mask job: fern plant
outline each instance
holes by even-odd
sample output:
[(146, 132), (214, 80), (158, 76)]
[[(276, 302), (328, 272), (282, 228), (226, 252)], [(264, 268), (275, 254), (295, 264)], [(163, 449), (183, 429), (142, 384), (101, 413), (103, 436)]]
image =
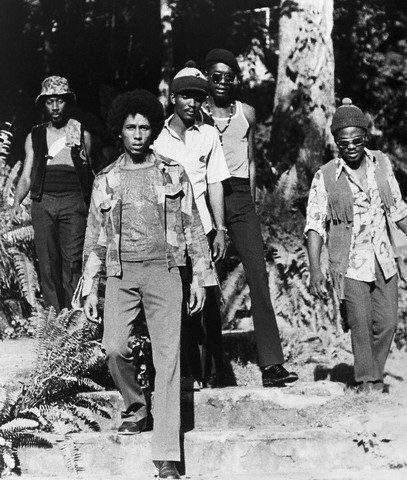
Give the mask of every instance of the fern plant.
[(98, 325), (86, 321), (81, 310), (64, 310), (57, 315), (52, 308), (48, 310), (39, 309), (35, 314), (36, 330), (36, 360), (32, 374), (21, 392), (13, 412), (14, 416), (21, 416), (25, 412), (38, 411), (44, 420), (42, 428), (57, 434), (59, 438), (58, 445), (61, 450), (68, 469), (75, 474), (82, 471), (80, 453), (72, 438), (71, 433), (85, 430), (100, 431), (100, 426), (94, 414), (109, 418), (109, 401), (101, 397), (85, 395), (89, 392), (98, 392), (104, 388), (93, 380), (92, 376), (104, 367), (104, 356), (100, 349)]
[(12, 169), (7, 163), (7, 157), (0, 155), (0, 186), (2, 194), (0, 196), (0, 310), (10, 323), (16, 316), (16, 309), (10, 305), (18, 303), (18, 316), (23, 316), (27, 318), (32, 310), (38, 308), (39, 282), (34, 263), (33, 232), (29, 209), (29, 198), (23, 202), (20, 216), (16, 225), (10, 217), (9, 208), (13, 202), (15, 188), (21, 168), (21, 162), (17, 162)]
[(21, 396), (21, 392), (9, 390), (5, 388), (0, 391), (0, 477), (8, 475), (12, 473), (21, 474), (20, 469), (17, 448), (27, 447), (46, 448), (52, 448), (52, 444), (46, 439), (38, 435), (37, 433), (45, 422), (38, 409), (34, 409), (20, 410)]

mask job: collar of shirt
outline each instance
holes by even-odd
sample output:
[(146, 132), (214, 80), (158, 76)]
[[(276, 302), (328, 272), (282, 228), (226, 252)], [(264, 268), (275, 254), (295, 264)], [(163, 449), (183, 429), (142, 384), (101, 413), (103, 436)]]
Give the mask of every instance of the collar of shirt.
[[(339, 156), (336, 159), (336, 173), (335, 178), (337, 181), (343, 169), (348, 175), (349, 173), (349, 168), (343, 158)], [(365, 148), (364, 150), (366, 158), (368, 162), (373, 162), (373, 165), (376, 161), (375, 158), (369, 150)]]
[[(174, 116), (174, 114), (172, 114), (169, 118), (165, 120), (164, 127), (164, 129), (166, 129), (170, 135), (178, 139), (180, 139), (179, 135), (171, 128), (170, 123), (171, 121)], [(201, 131), (201, 127), (203, 124), (203, 122), (196, 120), (193, 125), (187, 128), (187, 131), (190, 131), (195, 130), (200, 132)]]

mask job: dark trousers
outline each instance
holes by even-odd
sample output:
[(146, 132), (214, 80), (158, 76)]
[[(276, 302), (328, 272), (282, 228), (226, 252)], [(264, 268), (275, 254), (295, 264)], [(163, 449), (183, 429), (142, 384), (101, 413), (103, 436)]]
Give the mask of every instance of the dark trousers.
[(226, 223), (229, 235), (235, 246), (243, 265), (250, 291), (254, 328), (258, 351), (259, 363), (261, 367), (271, 365), (282, 364), (284, 360), (277, 323), (270, 297), (268, 278), (264, 257), (263, 242), (259, 220), (255, 210), (255, 206), (251, 196), (249, 180), (232, 176), (225, 186), (225, 207)]
[[(250, 192), (249, 179), (232, 178), (224, 185), (226, 222), (230, 238), (234, 243), (243, 265), (250, 290), (252, 305), (252, 313), (260, 367), (281, 364), (284, 360), (275, 314), (271, 303), (260, 224)], [(205, 382), (212, 378), (221, 383), (223, 374), (222, 349), (222, 323), (217, 296), (216, 287), (209, 286), (203, 314), (192, 317), (187, 316), (184, 311), (182, 326), (181, 357), (181, 375), (186, 376), (192, 376), (197, 380)], [(184, 304), (189, 298), (189, 290), (184, 289)], [(183, 285), (190, 285), (187, 281)]]
[(345, 305), (347, 320), (351, 329), (352, 346), (354, 357), (354, 366), (355, 378), (356, 382), (382, 381), (385, 365), (397, 324), (398, 295), (397, 274), (386, 280), (378, 263), (376, 261), (376, 282), (366, 282), (345, 278)]
[(187, 315), (186, 310), (186, 303), (189, 298), (189, 285), (184, 284), (184, 309), (182, 321), (181, 338), (181, 375), (186, 377), (191, 376), (196, 380), (206, 383), (211, 380), (216, 384), (221, 384), (223, 379), (222, 338), (222, 324), (219, 305), (218, 292), (218, 286), (206, 287), (206, 301), (202, 313), (192, 316)]
[(41, 201), (33, 201), (31, 210), (36, 253), (38, 258), (40, 275), (40, 281), (45, 305), (54, 307), (57, 312), (66, 307), (70, 309), (72, 297), (81, 274), (82, 264), (82, 255), (88, 209), (80, 192), (70, 192), (54, 194), (43, 194)]

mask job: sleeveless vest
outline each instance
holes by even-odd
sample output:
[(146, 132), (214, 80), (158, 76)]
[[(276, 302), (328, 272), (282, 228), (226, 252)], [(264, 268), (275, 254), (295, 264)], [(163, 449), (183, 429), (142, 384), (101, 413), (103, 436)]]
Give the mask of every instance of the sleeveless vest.
[[(353, 194), (343, 169), (337, 180), (336, 175), (337, 166), (335, 159), (321, 167), (326, 191), (328, 204), (327, 221), (329, 268), (332, 283), (334, 288), (338, 294), (340, 299), (344, 299), (344, 280), (349, 264), (349, 257), (352, 239), (353, 217)], [(388, 179), (388, 170), (382, 151), (370, 151), (376, 160), (376, 168), (375, 177), (386, 215), (391, 207), (395, 205)]]
[[(44, 123), (34, 126), (31, 132), (32, 145), (34, 154), (33, 159), (33, 167), (31, 173), (31, 180), (30, 199), (40, 201), (42, 196), (48, 156), (48, 148), (46, 136), (47, 127), (48, 123)], [(87, 157), (84, 140), (83, 128), (81, 124), (80, 141), (80, 145), (75, 145), (71, 147), (71, 156), (81, 187), (81, 192), (86, 203), (90, 202), (94, 175), (91, 169), (89, 160)]]

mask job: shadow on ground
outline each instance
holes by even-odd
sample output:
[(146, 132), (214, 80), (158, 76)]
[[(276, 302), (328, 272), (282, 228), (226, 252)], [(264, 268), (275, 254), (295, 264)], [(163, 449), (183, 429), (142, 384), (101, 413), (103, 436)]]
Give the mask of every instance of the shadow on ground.
[(343, 383), (347, 386), (355, 386), (354, 371), (353, 366), (345, 363), (338, 363), (340, 364), (333, 366), (335, 367), (330, 368), (325, 365), (317, 365), (314, 370), (314, 381), (328, 380), (334, 382), (338, 382)]

